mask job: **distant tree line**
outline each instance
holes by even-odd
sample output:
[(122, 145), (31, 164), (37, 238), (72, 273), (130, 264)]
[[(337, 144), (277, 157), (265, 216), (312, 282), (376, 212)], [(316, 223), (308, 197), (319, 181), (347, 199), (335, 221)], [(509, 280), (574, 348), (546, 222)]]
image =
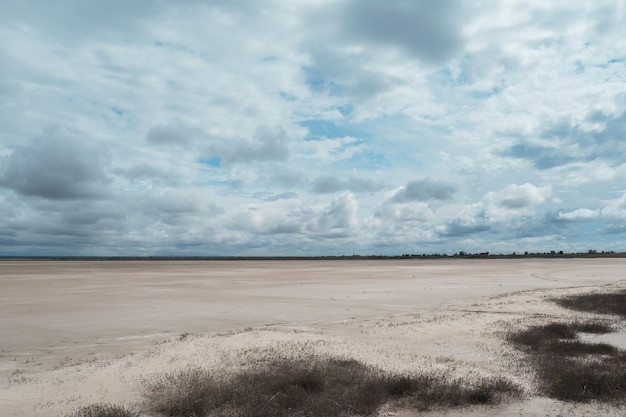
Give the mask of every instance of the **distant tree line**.
[(501, 258), (523, 258), (527, 257), (544, 258), (597, 258), (601, 257), (614, 258), (621, 258), (626, 257), (626, 252), (606, 251), (598, 251), (593, 248), (585, 252), (568, 252), (552, 250), (548, 252), (528, 252), (520, 253), (514, 252), (507, 254), (495, 254), (488, 252), (470, 252), (460, 251), (451, 255), (444, 253), (428, 253), (416, 254), (406, 253), (399, 255), (361, 255), (357, 254), (347, 255), (307, 256), (35, 256), (0, 256), (0, 261), (24, 260), (61, 261), (162, 261), (173, 260), (182, 261), (186, 260), (193, 261), (203, 260), (207, 261), (216, 260), (322, 260), (345, 259), (407, 259), (470, 258), (484, 259)]

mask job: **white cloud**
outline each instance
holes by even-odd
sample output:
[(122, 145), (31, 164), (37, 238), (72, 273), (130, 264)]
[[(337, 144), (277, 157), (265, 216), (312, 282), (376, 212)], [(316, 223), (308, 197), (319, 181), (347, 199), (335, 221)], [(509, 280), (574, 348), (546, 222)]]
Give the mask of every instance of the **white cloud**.
[(551, 193), (550, 186), (538, 187), (532, 184), (526, 183), (522, 185), (511, 184), (499, 190), (488, 192), (479, 202), (468, 204), (439, 231), (446, 236), (461, 236), (495, 230), (504, 233), (514, 230), (520, 226), (530, 228), (529, 219), (537, 215), (536, 207), (544, 203)]
[(610, 218), (625, 219), (626, 217), (626, 192), (618, 199), (609, 201), (607, 205), (600, 211), (602, 215)]
[(573, 221), (578, 220), (584, 220), (595, 219), (599, 217), (600, 212), (597, 210), (593, 210), (582, 208), (567, 212), (558, 212), (558, 219)]
[(358, 226), (358, 219), (357, 215), (358, 209), (358, 204), (353, 194), (349, 193), (345, 193), (335, 199), (315, 217), (307, 223), (306, 229), (311, 232), (318, 234), (329, 236), (348, 236), (355, 232)]
[(540, 187), (527, 183), (522, 185), (512, 184), (496, 192), (491, 192), (486, 195), (484, 200), (487, 205), (494, 209), (517, 210), (540, 204), (542, 204), (551, 194), (551, 187), (548, 186)]
[(392, 202), (425, 201), (432, 200), (449, 200), (457, 190), (454, 185), (448, 183), (432, 180), (428, 178), (421, 180), (416, 180), (408, 182), (406, 186), (399, 190), (391, 199)]
[(426, 222), (434, 219), (434, 214), (432, 209), (425, 203), (419, 202), (417, 203), (385, 204), (384, 204), (375, 212), (375, 216), (385, 220), (389, 220), (395, 222)]

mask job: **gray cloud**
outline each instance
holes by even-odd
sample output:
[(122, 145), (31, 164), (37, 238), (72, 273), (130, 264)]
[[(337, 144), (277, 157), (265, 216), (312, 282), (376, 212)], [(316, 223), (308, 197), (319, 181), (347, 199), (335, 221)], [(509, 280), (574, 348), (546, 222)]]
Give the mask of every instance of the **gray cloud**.
[(298, 209), (290, 206), (285, 207), (280, 199), (261, 206), (253, 205), (241, 208), (236, 212), (232, 214), (228, 222), (228, 227), (234, 231), (258, 235), (289, 234), (297, 234), (301, 232), (303, 228), (302, 214)]
[(503, 151), (499, 155), (530, 161), (537, 169), (545, 170), (578, 162), (588, 162), (598, 159), (603, 159), (615, 165), (622, 164), (626, 155), (626, 146), (623, 139), (626, 135), (626, 112), (616, 115), (607, 115), (598, 111), (591, 111), (583, 122), (597, 125), (592, 130), (563, 120), (545, 128), (540, 134), (540, 144), (531, 144), (527, 142), (516, 143)]
[(604, 232), (606, 234), (626, 234), (626, 225), (622, 224), (610, 223), (605, 227)]
[(345, 180), (342, 180), (334, 176), (322, 176), (318, 177), (313, 181), (312, 188), (312, 192), (318, 194), (332, 193), (340, 191), (350, 191), (354, 193), (360, 193), (375, 192), (381, 190), (383, 186), (369, 179), (351, 177)]
[(343, 23), (348, 34), (356, 39), (379, 44), (397, 46), (407, 51), (416, 58), (433, 63), (443, 63), (461, 49), (463, 42), (461, 27), (463, 13), (459, 2), (447, 0), (401, 0), (390, 2), (383, 2), (376, 0), (352, 0), (348, 4), (343, 14)]
[(106, 186), (109, 181), (104, 171), (102, 158), (103, 150), (82, 140), (70, 137), (57, 130), (48, 130), (41, 136), (35, 138), (26, 145), (19, 147), (2, 161), (2, 165), (0, 173), (0, 185), (26, 196), (34, 196), (50, 199), (64, 199), (99, 198), (104, 196), (108, 193)]
[(508, 149), (500, 153), (500, 155), (520, 159), (530, 160), (537, 169), (544, 170), (567, 164), (576, 161), (575, 157), (567, 153), (563, 150), (555, 147), (542, 146), (520, 143), (512, 146)]
[(387, 204), (382, 204), (374, 213), (375, 217), (382, 219), (395, 221), (396, 222), (426, 222), (432, 220), (434, 216), (432, 209), (425, 203), (419, 202), (417, 203)]
[(329, 237), (346, 237), (357, 228), (357, 215), (358, 205), (356, 200), (351, 193), (346, 193), (341, 196), (333, 200), (330, 204), (318, 217), (307, 224), (307, 231)]
[(151, 183), (155, 183), (169, 185), (181, 184), (183, 182), (180, 174), (171, 170), (165, 170), (160, 167), (145, 163), (138, 163), (140, 164), (133, 165), (127, 168), (120, 168), (115, 170), (116, 174), (127, 178), (132, 181), (148, 181)]
[(210, 135), (200, 128), (175, 121), (170, 123), (153, 126), (146, 135), (146, 141), (151, 144), (161, 146), (172, 146), (176, 148), (192, 151), (208, 148), (209, 157), (219, 157), (222, 163), (229, 164), (260, 161), (285, 161), (289, 155), (288, 139), (286, 131), (278, 125), (273, 128), (259, 125), (251, 139)]
[(471, 224), (465, 223), (459, 220), (453, 220), (446, 225), (445, 229), (442, 234), (443, 236), (450, 237), (462, 237), (475, 234), (489, 231), (492, 227), (490, 225), (477, 223), (478, 224)]
[(397, 81), (387, 74), (383, 74), (367, 69), (367, 58), (361, 54), (355, 54), (349, 57), (341, 50), (335, 50), (331, 47), (318, 48), (320, 46), (313, 46), (309, 48), (312, 61), (312, 65), (305, 67), (308, 83), (315, 91), (333, 94), (341, 93), (358, 100), (365, 100), (390, 89)]
[(160, 124), (153, 127), (149, 130), (146, 136), (147, 141), (152, 144), (162, 145), (185, 146), (189, 144), (192, 140), (205, 135), (200, 129), (188, 126), (178, 122), (172, 122), (168, 124)]
[(220, 153), (224, 162), (236, 163), (258, 161), (285, 161), (290, 153), (287, 145), (288, 139), (285, 130), (279, 126), (272, 128), (262, 126), (257, 129), (252, 140), (245, 139), (241, 139), (231, 144), (225, 143), (214, 144), (216, 152)]
[(391, 198), (391, 202), (398, 203), (417, 201), (440, 200), (449, 200), (457, 190), (456, 186), (445, 182), (436, 181), (428, 178), (420, 180), (415, 180), (408, 183), (405, 187), (400, 190)]
[(529, 183), (520, 185), (511, 184), (499, 190), (489, 192), (478, 202), (466, 206), (453, 218), (448, 221), (439, 231), (439, 235), (449, 237), (460, 237), (495, 230), (502, 234), (513, 233), (524, 233), (524, 230), (531, 228), (530, 220), (538, 217), (532, 209), (544, 203), (551, 193), (551, 187), (547, 186), (539, 187)]
[(294, 198), (298, 196), (298, 194), (294, 192), (282, 192), (284, 193), (274, 194), (263, 197), (263, 200), (269, 202)]
[[(16, 21), (20, 21), (51, 36), (60, 37), (65, 41), (79, 42), (96, 35), (117, 36), (132, 30), (139, 31), (141, 20), (154, 16), (162, 10), (161, 2), (146, 0), (127, 1), (123, 0), (112, 0), (104, 2), (89, 0), (67, 0), (56, 2), (51, 2), (44, 0), (30, 0), (26, 2), (18, 0), (8, 0), (3, 5), (3, 9)], [(75, 36), (78, 32), (82, 36)]]

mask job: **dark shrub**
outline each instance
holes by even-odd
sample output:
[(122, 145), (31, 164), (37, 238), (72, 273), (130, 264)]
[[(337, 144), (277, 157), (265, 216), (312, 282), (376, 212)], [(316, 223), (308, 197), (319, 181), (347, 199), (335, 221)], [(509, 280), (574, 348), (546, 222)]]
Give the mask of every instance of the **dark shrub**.
[(541, 379), (543, 389), (550, 397), (566, 401), (588, 402), (592, 400), (610, 402), (624, 402), (626, 398), (626, 367), (623, 360), (612, 359), (595, 361), (582, 361), (559, 356), (545, 355), (537, 359), (537, 369)]
[(524, 330), (510, 333), (507, 338), (519, 347), (527, 348), (531, 353), (530, 359), (540, 379), (540, 387), (545, 394), (558, 400), (583, 402), (596, 401), (611, 402), (624, 404), (626, 400), (626, 353), (614, 346), (603, 343), (586, 343), (578, 340), (577, 332), (598, 333), (606, 333), (612, 331), (611, 326), (603, 322), (592, 321), (588, 322), (556, 323), (530, 327)]
[(140, 417), (139, 413), (135, 411), (127, 409), (123, 406), (108, 404), (99, 403), (97, 404), (92, 404), (81, 408), (68, 416), (69, 417)]
[(208, 411), (224, 401), (220, 394), (219, 383), (214, 380), (208, 372), (200, 369), (192, 369), (163, 375), (149, 382), (145, 387), (144, 395), (148, 400), (150, 410), (172, 417), (204, 417)]
[(487, 379), (472, 385), (460, 380), (448, 382), (441, 376), (429, 374), (423, 375), (390, 375), (354, 360), (310, 358), (306, 360), (279, 360), (259, 365), (246, 371), (218, 381), (205, 371), (195, 370), (166, 375), (149, 383), (145, 392), (145, 396), (153, 411), (169, 416), (184, 416), (197, 417), (209, 415), (213, 416), (248, 417), (283, 417), (296, 415), (310, 417), (328, 417), (348, 415), (373, 415), (387, 401), (400, 401), (420, 409), (478, 404), (494, 404), (507, 397), (521, 395), (521, 390), (508, 381), (500, 379)]
[(541, 350), (545, 344), (549, 341), (561, 339), (575, 339), (577, 334), (574, 326), (563, 323), (550, 323), (545, 325), (533, 326), (521, 331), (511, 333), (508, 335), (508, 339), (516, 344), (528, 347), (530, 350), (535, 351)]
[(604, 314), (612, 314), (626, 317), (626, 290), (613, 293), (598, 293), (577, 295), (554, 299), (553, 301), (563, 307), (580, 311), (594, 312)]

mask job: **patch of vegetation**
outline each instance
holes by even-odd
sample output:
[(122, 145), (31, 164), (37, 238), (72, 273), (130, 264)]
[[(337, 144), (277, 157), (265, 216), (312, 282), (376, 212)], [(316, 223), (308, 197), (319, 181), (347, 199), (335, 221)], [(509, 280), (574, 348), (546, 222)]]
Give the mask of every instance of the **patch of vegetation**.
[(524, 330), (510, 333), (508, 336), (508, 340), (531, 351), (540, 352), (551, 351), (558, 354), (562, 346), (563, 354), (569, 347), (565, 345), (573, 345), (572, 341), (576, 339), (579, 332), (601, 334), (613, 332), (613, 328), (608, 323), (597, 321), (589, 321), (585, 322), (577, 322), (567, 323), (555, 322), (547, 324), (530, 327)]
[(567, 401), (585, 402), (596, 401), (618, 403), (626, 403), (626, 356), (622, 354), (614, 354), (603, 358), (583, 360), (558, 354), (544, 354), (538, 356), (534, 361), (541, 383), (542, 390), (549, 396), (556, 399)]
[(122, 406), (102, 403), (92, 404), (81, 408), (66, 417), (140, 417), (140, 413), (136, 411), (128, 409)]
[(603, 314), (610, 314), (619, 315), (626, 318), (626, 290), (613, 293), (597, 293), (577, 295), (554, 299), (553, 301), (565, 308), (581, 311), (593, 312)]
[(619, 349), (611, 344), (605, 343), (589, 343), (578, 340), (565, 341), (561, 340), (548, 342), (544, 347), (544, 351), (555, 354), (570, 356), (599, 355), (615, 355), (619, 353)]
[[(549, 397), (565, 401), (587, 402), (596, 401), (626, 404), (626, 352), (606, 343), (588, 343), (578, 340), (578, 333), (582, 332), (599, 334), (612, 332), (614, 328), (605, 322), (596, 321), (565, 323), (556, 322), (532, 327), (508, 334), (508, 340), (531, 354), (531, 361), (539, 378), (541, 390)], [(602, 298), (596, 298), (594, 293), (592, 298), (584, 298), (588, 295), (567, 297), (555, 301), (560, 302), (566, 299), (566, 304), (573, 303), (578, 309), (591, 308), (595, 311), (600, 310), (596, 303), (600, 300), (613, 299), (609, 294), (602, 294)], [(603, 314), (609, 310), (602, 310)], [(611, 311), (617, 311), (611, 307)]]
[(521, 390), (508, 380), (497, 378), (484, 379), (473, 384), (463, 380), (447, 381), (443, 376), (435, 374), (413, 375), (390, 375), (354, 360), (332, 359), (322, 359), (313, 357), (297, 360), (288, 359), (274, 360), (229, 377), (215, 376), (206, 370), (192, 369), (163, 375), (147, 383), (144, 394), (151, 411), (170, 417), (186, 416), (191, 417), (217, 416), (282, 417), (290, 416), (329, 417), (347, 415), (371, 416), (385, 403), (393, 401), (399, 404), (423, 410), (441, 407), (455, 407), (473, 404), (495, 404), (509, 398), (521, 396)]

